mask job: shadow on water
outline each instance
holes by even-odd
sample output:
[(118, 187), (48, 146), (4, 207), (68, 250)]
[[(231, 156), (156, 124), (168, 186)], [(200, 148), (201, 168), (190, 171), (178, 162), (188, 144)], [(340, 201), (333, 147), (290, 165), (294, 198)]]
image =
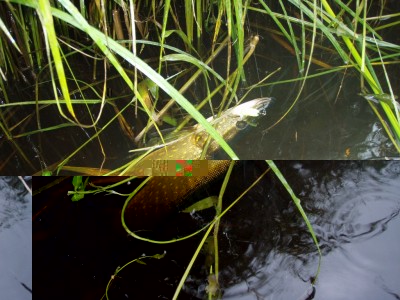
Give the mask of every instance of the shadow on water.
[(21, 181), (24, 180), (29, 186), (31, 181), (30, 177), (5, 177), (0, 177), (0, 283), (1, 299), (32, 299), (32, 226), (31, 219), (32, 207), (31, 196)]
[[(219, 233), (219, 285), (224, 299), (399, 299), (398, 279), (400, 274), (399, 256), (400, 202), (398, 191), (400, 183), (400, 163), (383, 161), (313, 161), (291, 162), (281, 161), (276, 163), (301, 200), (302, 205), (314, 228), (323, 254), (320, 274), (316, 283), (312, 285), (318, 265), (318, 254), (302, 218), (284, 189), (273, 174), (269, 173), (236, 205), (222, 218)], [(35, 196), (33, 232), (34, 244), (34, 277), (35, 293), (42, 299), (82, 299), (100, 299), (111, 276), (117, 267), (144, 254), (149, 255), (166, 253), (165, 258), (144, 260), (146, 265), (135, 263), (122, 271), (112, 282), (109, 292), (110, 299), (136, 298), (141, 299), (171, 299), (177, 285), (201, 237), (166, 245), (156, 245), (127, 238), (120, 225), (119, 214), (123, 201), (112, 196), (97, 195), (72, 204), (65, 191), (72, 188), (69, 178), (52, 190)], [(152, 230), (138, 232), (142, 235), (164, 240), (182, 236), (194, 230), (212, 218), (212, 209), (190, 215), (176, 212)], [(225, 206), (232, 201), (266, 169), (265, 163), (258, 161), (247, 161), (236, 165), (225, 195)], [(205, 299), (209, 266), (207, 252), (201, 251), (178, 299)], [(218, 180), (195, 194), (193, 201), (217, 193), (222, 180)], [(119, 190), (126, 193), (134, 188), (132, 184)], [(34, 178), (38, 188), (45, 179)], [(64, 270), (62, 276), (54, 276), (60, 269)]]

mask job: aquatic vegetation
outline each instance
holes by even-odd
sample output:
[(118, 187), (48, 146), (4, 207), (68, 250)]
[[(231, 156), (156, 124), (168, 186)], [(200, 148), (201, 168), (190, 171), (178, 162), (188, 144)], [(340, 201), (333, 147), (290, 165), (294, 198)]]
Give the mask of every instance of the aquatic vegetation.
[[(220, 222), (228, 212), (241, 201), (252, 200), (244, 197), (270, 172), (272, 177), (276, 176), (283, 187), (289, 194), (300, 213), (302, 221), (306, 224), (305, 228), (311, 233), (310, 243), (314, 242), (316, 248), (320, 258), (321, 254), (316, 235), (298, 197), (293, 190), (291, 186), (279, 169), (272, 161), (268, 161), (261, 174), (242, 191), (237, 191), (239, 196), (235, 199), (228, 200), (225, 195), (227, 186), (232, 179), (232, 172), (237, 163), (227, 161), (211, 162), (217, 170), (210, 171), (210, 175), (203, 177), (180, 178), (162, 177), (149, 177), (129, 194), (121, 194), (116, 191), (117, 187), (126, 183), (133, 178), (120, 179), (110, 177), (110, 181), (101, 185), (92, 183), (97, 181), (101, 182), (101, 178), (90, 177), (88, 189), (84, 191), (80, 188), (84, 180), (74, 179), (73, 183), (77, 183), (79, 188), (74, 187), (74, 191), (67, 192), (71, 196), (104, 193), (118, 195), (126, 199), (121, 214), (121, 222), (127, 233), (134, 238), (145, 242), (163, 245), (181, 242), (199, 235), (203, 235), (193, 255), (184, 272), (175, 292), (174, 299), (178, 297), (181, 290), (201, 252), (205, 252), (206, 260), (205, 268), (207, 272), (209, 295), (218, 298), (220, 295), (218, 282), (221, 270), (220, 264), (221, 256), (219, 249), (219, 241), (223, 239), (220, 227)], [(190, 210), (196, 209), (200, 210), (209, 209), (214, 211), (214, 217), (204, 223), (199, 229), (184, 235), (174, 236), (169, 239), (159, 240), (152, 237), (150, 228), (156, 228), (157, 223), (162, 223), (166, 220), (165, 213), (170, 215), (180, 207), (184, 207), (185, 197), (196, 190), (200, 189), (210, 182), (224, 175), (218, 196), (213, 198), (210, 203), (203, 206), (205, 201), (210, 202), (210, 200), (204, 199), (191, 206)], [(319, 268), (319, 263), (314, 277), (314, 282), (318, 276)], [(114, 276), (123, 269), (118, 268)], [(162, 188), (154, 188), (158, 186), (165, 186)], [(156, 201), (161, 197), (163, 201)]]
[[(149, 129), (153, 127), (163, 141), (161, 121), (166, 121), (180, 129), (192, 118), (200, 124), (231, 158), (238, 159), (236, 153), (206, 120), (208, 115), (220, 114), (236, 104), (240, 97), (246, 100), (257, 91), (257, 97), (263, 96), (261, 91), (292, 82), (294, 98), (284, 112), (274, 117), (274, 125), (264, 129), (264, 133), (291, 115), (304, 95), (307, 84), (327, 74), (336, 74), (340, 82), (351, 77), (359, 81), (356, 94), (371, 95), (389, 95), (388, 101), (368, 102), (395, 150), (399, 152), (400, 129), (398, 108), (394, 86), (398, 85), (395, 75), (400, 47), (390, 35), (398, 29), (397, 15), (389, 3), (351, 3), (318, 1), (238, 1), (226, 2), (186, 1), (181, 5), (168, 1), (161, 5), (157, 2), (112, 1), (105, 3), (95, 1), (81, 2), (75, 6), (71, 1), (30, 1), (15, 0), (0, 3), (0, 51), (1, 127), (4, 137), (1, 142), (7, 156), (7, 163), (2, 168), (16, 168), (25, 173), (59, 169), (77, 159), (79, 167), (102, 169), (116, 154), (108, 142), (118, 133), (123, 145), (131, 142), (131, 148), (141, 148)], [(294, 76), (275, 77), (289, 73), (281, 67), (264, 75), (264, 62), (254, 54), (261, 41), (264, 45), (274, 42), (296, 60)], [(93, 162), (84, 161), (88, 150), (93, 156)], [(59, 139), (65, 140), (63, 149), (55, 147)], [(342, 84), (335, 92), (337, 98), (342, 90)], [(246, 67), (250, 60), (253, 65), (250, 72)], [(16, 166), (11, 166), (16, 159), (21, 163)], [(322, 86), (318, 93), (326, 92)], [(269, 57), (272, 61), (279, 58)]]

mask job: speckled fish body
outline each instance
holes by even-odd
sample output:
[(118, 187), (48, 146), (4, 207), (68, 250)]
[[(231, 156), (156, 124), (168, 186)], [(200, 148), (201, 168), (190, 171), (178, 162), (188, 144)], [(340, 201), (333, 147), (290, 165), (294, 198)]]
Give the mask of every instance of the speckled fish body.
[(151, 178), (147, 183), (130, 201), (125, 211), (125, 219), (129, 228), (132, 230), (151, 229), (179, 206), (180, 206), (187, 197), (200, 187), (208, 183), (224, 174), (228, 168), (231, 161), (225, 160), (208, 160), (208, 175), (204, 176), (185, 177), (169, 176), (156, 176)]
[[(162, 219), (182, 204), (185, 199), (198, 188), (210, 182), (225, 173), (231, 161), (208, 160), (208, 175), (191, 177), (159, 176), (152, 177), (146, 185), (132, 198), (125, 211), (125, 219), (131, 230), (150, 229)], [(193, 133), (177, 140), (167, 146), (153, 152), (129, 170), (125, 175), (145, 175), (144, 165), (148, 165), (148, 161), (163, 160), (177, 160), (175, 159), (187, 160), (191, 159), (196, 160), (200, 159), (202, 153), (209, 135), (200, 125), (196, 125), (193, 129)], [(219, 118), (209, 118), (208, 120), (225, 140), (229, 141), (243, 129), (243, 123), (254, 123), (257, 119), (266, 114), (266, 109), (271, 102), (271, 98), (260, 98), (242, 104), (227, 110)], [(213, 140), (209, 144), (207, 156), (219, 149), (219, 144)]]
[[(146, 175), (144, 169), (144, 165), (148, 166), (148, 161), (161, 160), (174, 160), (179, 159), (186, 160), (191, 159), (195, 160), (200, 158), (207, 141), (209, 134), (204, 130), (202, 126), (198, 124), (191, 129), (192, 133), (188, 134), (149, 154), (126, 172), (125, 175), (129, 175), (142, 176)], [(253, 123), (266, 114), (266, 110), (271, 101), (271, 98), (260, 98), (252, 100), (229, 109), (222, 113), (221, 116), (216, 118), (213, 117), (206, 119), (226, 141), (229, 141), (243, 130), (243, 124), (249, 123)], [(209, 159), (214, 152), (218, 150), (220, 146), (213, 138), (210, 143), (205, 157)]]

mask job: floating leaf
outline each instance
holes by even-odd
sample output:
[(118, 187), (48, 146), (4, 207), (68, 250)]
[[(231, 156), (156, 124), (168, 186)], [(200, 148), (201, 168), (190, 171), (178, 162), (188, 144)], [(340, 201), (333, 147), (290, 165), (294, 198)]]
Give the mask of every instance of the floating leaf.
[(218, 198), (217, 196), (211, 196), (197, 202), (183, 210), (182, 212), (189, 213), (190, 213), (193, 211), (199, 211), (213, 207), (216, 205)]

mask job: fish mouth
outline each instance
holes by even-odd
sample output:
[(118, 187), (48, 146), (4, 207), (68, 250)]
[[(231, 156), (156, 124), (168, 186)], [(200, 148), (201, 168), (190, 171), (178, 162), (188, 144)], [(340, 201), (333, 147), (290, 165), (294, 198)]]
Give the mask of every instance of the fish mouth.
[(256, 98), (257, 102), (255, 105), (259, 111), (259, 115), (264, 116), (267, 114), (267, 109), (270, 105), (273, 101), (274, 103), (275, 98), (269, 97), (265, 97), (263, 98), (257, 99)]
[(250, 106), (252, 105), (254, 109), (258, 110), (259, 114), (263, 116), (266, 115), (266, 110), (269, 106), (274, 100), (274, 98), (270, 97), (261, 97), (263, 98), (258, 98), (250, 101), (248, 102)]
[(273, 98), (268, 97), (254, 99), (249, 101), (238, 105), (227, 110), (221, 118), (216, 120), (216, 122), (224, 122), (228, 117), (230, 123), (234, 124), (234, 130), (238, 131), (242, 131), (248, 127), (249, 124), (252, 127), (257, 127), (259, 119), (267, 114), (267, 109), (273, 99)]
[(243, 103), (233, 108), (232, 109), (230, 113), (234, 115), (239, 116), (241, 120), (243, 120), (247, 118), (255, 118), (266, 115), (266, 110), (271, 103), (274, 99), (275, 98), (267, 97), (262, 97), (264, 98), (260, 98), (254, 99), (245, 103)]

